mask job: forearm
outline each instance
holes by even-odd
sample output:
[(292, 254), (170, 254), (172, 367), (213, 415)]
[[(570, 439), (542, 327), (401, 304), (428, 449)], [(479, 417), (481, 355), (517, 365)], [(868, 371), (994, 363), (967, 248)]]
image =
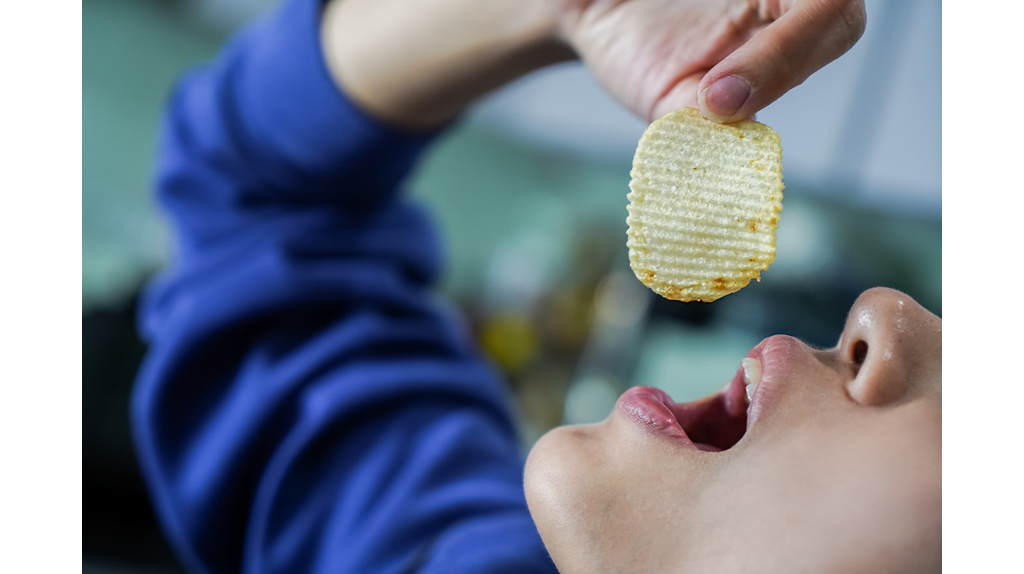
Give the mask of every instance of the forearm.
[(332, 0), (327, 3), (322, 21), (321, 38), (326, 60), (332, 76), (341, 89), (370, 114), (393, 125), (415, 129), (433, 128), (448, 122), (476, 98), (524, 74), (549, 64), (574, 58), (575, 54), (559, 36), (556, 11), (552, 0), (428, 0), (417, 2), (405, 0)]
[[(175, 264), (147, 289), (141, 317), (150, 349), (134, 392), (132, 414), (139, 460), (167, 534), (190, 570), (233, 572), (383, 572), (428, 556), (439, 563), (432, 572), (493, 571), (499, 563), (514, 571), (553, 571), (522, 500), (521, 463), (502, 385), (456, 322), (429, 295), (442, 261), (427, 213), (398, 196), (398, 187), (431, 136), (395, 130), (367, 117), (329, 79), (319, 41), (321, 0), (290, 0), (233, 39), (214, 62), (184, 77), (170, 101), (160, 146), (157, 192), (178, 237)], [(448, 556), (473, 558), (476, 566), (444, 565)], [(501, 530), (501, 549), (489, 542)]]

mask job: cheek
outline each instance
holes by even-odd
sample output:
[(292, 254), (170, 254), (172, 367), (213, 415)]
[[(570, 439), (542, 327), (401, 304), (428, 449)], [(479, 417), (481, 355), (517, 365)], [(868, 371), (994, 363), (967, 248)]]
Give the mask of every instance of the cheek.
[[(928, 405), (912, 405), (886, 411), (862, 408), (806, 421), (803, 426), (737, 454), (714, 491), (721, 515), (737, 519), (716, 530), (725, 553), (749, 560), (760, 560), (764, 571), (857, 572), (920, 572), (920, 565), (936, 563), (941, 545), (941, 424)], [(731, 540), (743, 542), (731, 547)]]

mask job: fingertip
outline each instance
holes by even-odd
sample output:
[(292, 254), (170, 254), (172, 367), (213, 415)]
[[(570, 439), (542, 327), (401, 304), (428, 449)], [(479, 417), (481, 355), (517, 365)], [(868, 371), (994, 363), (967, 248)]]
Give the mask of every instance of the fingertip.
[(747, 81), (736, 75), (727, 75), (716, 80), (698, 93), (698, 104), (701, 111), (708, 119), (721, 123), (736, 121), (746, 117), (741, 113), (753, 93), (751, 87)]

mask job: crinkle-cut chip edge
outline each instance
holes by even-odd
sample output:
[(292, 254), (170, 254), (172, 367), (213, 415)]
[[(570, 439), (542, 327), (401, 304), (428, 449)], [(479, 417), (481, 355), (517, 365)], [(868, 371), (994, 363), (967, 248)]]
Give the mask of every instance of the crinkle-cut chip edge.
[[(679, 301), (715, 301), (724, 296), (738, 291), (755, 279), (760, 280), (761, 273), (775, 260), (776, 231), (778, 227), (778, 214), (782, 211), (781, 152), (781, 140), (776, 132), (764, 124), (746, 120), (732, 124), (718, 124), (713, 122), (697, 127), (686, 118), (692, 118), (707, 122), (695, 108), (683, 108), (658, 120), (644, 132), (637, 147), (631, 172), (627, 225), (630, 265), (638, 279), (660, 296)], [(754, 265), (744, 269), (738, 269), (739, 276), (729, 279), (721, 276), (711, 281), (703, 281), (682, 285), (663, 280), (655, 280), (656, 274), (646, 266), (645, 260), (649, 254), (642, 206), (650, 193), (661, 191), (651, 185), (638, 165), (645, 165), (643, 154), (652, 140), (662, 137), (695, 132), (706, 128), (738, 134), (741, 139), (753, 135), (762, 160), (774, 164), (770, 171), (778, 176), (769, 195), (770, 217), (765, 226), (757, 230), (757, 235), (768, 237), (771, 250), (766, 257), (758, 257)], [(634, 182), (639, 182), (642, 188), (638, 189)]]
[[(646, 148), (645, 143), (658, 131), (649, 128), (641, 139), (636, 152), (631, 176), (627, 222), (630, 265), (639, 280), (660, 295), (673, 300), (710, 302), (737, 291), (748, 285), (751, 280), (760, 280), (760, 272), (766, 270), (775, 258), (776, 233), (779, 219), (778, 215), (782, 210), (782, 191), (785, 187), (781, 180), (781, 150), (772, 149), (769, 157), (760, 158), (776, 165), (770, 171), (778, 176), (769, 193), (770, 218), (765, 227), (757, 230), (759, 236), (769, 236), (771, 251), (766, 258), (759, 257), (755, 264), (741, 271), (739, 278), (727, 279), (723, 276), (709, 282), (703, 281), (694, 284), (682, 285), (656, 280), (657, 274), (648, 268), (643, 261), (648, 253), (648, 244), (646, 240), (644, 214), (641, 207), (649, 194), (659, 191), (644, 180), (644, 173), (636, 166)], [(765, 144), (773, 148), (781, 148), (781, 140), (776, 132), (766, 125), (753, 121), (746, 120), (732, 124), (717, 124), (712, 122), (707, 128), (740, 131), (742, 138), (750, 134), (755, 134), (764, 138), (757, 147), (763, 148)], [(676, 120), (675, 115), (703, 119), (698, 110), (684, 109), (665, 115), (664, 120), (685, 122), (689, 120)], [(636, 189), (633, 182), (640, 182), (645, 189)]]
[(641, 282), (656, 293), (668, 299), (686, 302), (698, 301), (705, 302), (712, 302), (726, 295), (737, 292), (747, 286), (753, 280), (760, 281), (760, 271), (730, 279), (722, 277), (687, 285), (679, 285), (657, 279), (658, 275), (654, 271), (641, 267), (631, 267), (634, 273)]

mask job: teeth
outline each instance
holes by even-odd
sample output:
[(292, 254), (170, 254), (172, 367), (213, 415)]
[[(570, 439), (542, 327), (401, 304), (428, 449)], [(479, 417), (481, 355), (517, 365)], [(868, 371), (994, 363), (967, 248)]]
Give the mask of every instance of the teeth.
[(744, 358), (741, 362), (744, 373), (744, 383), (746, 386), (746, 393), (748, 401), (752, 400), (755, 391), (760, 381), (761, 375), (761, 365), (759, 360), (755, 358)]

